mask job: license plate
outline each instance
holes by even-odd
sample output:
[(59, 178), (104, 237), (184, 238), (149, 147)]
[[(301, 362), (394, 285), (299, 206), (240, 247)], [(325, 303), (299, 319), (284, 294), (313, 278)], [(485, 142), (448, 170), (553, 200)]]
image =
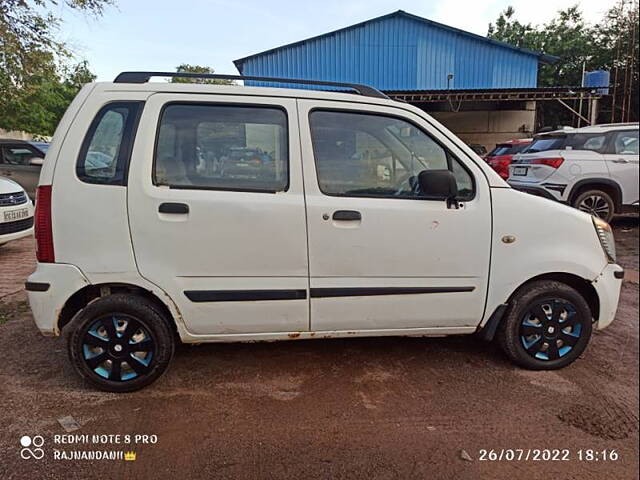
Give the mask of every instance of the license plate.
[(513, 175), (522, 176), (526, 176), (528, 171), (528, 168), (526, 167), (514, 167), (513, 170)]
[(28, 217), (29, 215), (29, 210), (27, 209), (19, 209), (21, 210), (16, 210), (4, 212), (4, 222), (11, 222), (23, 219)]

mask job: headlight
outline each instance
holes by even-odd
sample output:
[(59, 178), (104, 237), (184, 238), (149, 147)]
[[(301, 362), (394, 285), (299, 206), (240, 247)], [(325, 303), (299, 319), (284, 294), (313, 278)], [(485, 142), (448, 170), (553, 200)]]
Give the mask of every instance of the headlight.
[(602, 247), (610, 264), (616, 262), (616, 249), (614, 235), (611, 226), (603, 220), (594, 216), (592, 217), (594, 226), (595, 228)]

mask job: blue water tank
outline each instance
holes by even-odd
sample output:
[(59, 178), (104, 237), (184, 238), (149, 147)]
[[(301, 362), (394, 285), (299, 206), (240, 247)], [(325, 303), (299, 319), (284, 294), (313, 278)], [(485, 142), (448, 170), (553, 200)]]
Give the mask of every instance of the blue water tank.
[(592, 87), (596, 88), (597, 93), (606, 95), (609, 93), (610, 77), (610, 72), (606, 70), (596, 70), (585, 73), (584, 84), (585, 87)]

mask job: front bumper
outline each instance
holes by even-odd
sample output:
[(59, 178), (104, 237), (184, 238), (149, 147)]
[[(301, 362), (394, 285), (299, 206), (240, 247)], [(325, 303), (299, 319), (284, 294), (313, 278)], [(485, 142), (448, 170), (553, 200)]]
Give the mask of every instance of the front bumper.
[(29, 276), (25, 285), (28, 295), (30, 305), (36, 325), (42, 334), (48, 336), (59, 335), (58, 319), (65, 304), (72, 295), (90, 283), (77, 267), (67, 264), (57, 264), (39, 263), (35, 272)]
[(593, 281), (593, 285), (599, 297), (600, 309), (600, 314), (596, 326), (597, 329), (603, 329), (610, 325), (614, 319), (617, 311), (624, 274), (623, 268), (616, 264), (608, 264), (597, 278)]
[(34, 228), (32, 227), (25, 230), (8, 234), (0, 235), (0, 245), (4, 244), (8, 242), (29, 236), (32, 236), (34, 232)]

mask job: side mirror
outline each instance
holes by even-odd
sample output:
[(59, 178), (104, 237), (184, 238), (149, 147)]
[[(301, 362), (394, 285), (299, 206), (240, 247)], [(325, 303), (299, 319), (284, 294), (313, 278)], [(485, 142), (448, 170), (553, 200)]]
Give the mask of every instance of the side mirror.
[(40, 157), (33, 157), (29, 159), (29, 165), (32, 166), (42, 166), (44, 161), (44, 159)]
[(457, 183), (454, 174), (448, 170), (441, 169), (439, 170), (424, 170), (419, 173), (418, 178), (421, 194), (428, 199), (447, 201), (449, 208), (452, 204), (457, 207), (456, 197), (458, 196), (458, 192)]

